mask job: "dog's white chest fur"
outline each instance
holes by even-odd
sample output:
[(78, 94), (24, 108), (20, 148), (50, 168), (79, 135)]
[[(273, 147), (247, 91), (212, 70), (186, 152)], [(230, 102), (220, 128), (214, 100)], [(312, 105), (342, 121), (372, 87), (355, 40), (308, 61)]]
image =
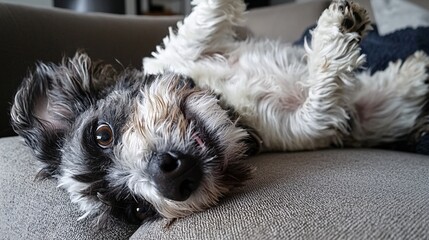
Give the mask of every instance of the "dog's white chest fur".
[[(212, 53), (208, 55), (203, 55), (190, 65), (186, 60), (172, 66), (174, 71), (192, 77), (199, 87), (209, 89), (220, 96), (222, 103), (233, 108), (240, 116), (240, 121), (255, 130), (264, 142), (264, 147), (271, 150), (294, 150), (298, 148), (293, 142), (285, 141), (285, 132), (279, 132), (288, 123), (287, 119), (282, 119), (282, 115), (288, 112), (292, 112), (305, 102), (307, 91), (305, 81), (308, 77), (308, 73), (303, 49), (279, 42), (252, 39), (247, 41), (231, 43), (230, 51), (222, 53)], [(146, 61), (145, 71), (153, 71), (150, 64)], [(279, 119), (273, 122), (272, 119)]]

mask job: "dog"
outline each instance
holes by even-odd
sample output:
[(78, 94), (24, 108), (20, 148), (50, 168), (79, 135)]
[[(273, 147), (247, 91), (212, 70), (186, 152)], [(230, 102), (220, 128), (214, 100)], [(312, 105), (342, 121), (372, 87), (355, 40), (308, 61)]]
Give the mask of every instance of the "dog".
[(370, 21), (366, 11), (357, 4), (343, 0), (336, 0), (322, 13), (312, 34), (311, 42), (299, 47), (278, 41), (256, 38), (238, 39), (234, 27), (242, 25), (246, 5), (240, 0), (194, 0), (193, 11), (169, 33), (152, 57), (143, 58), (143, 70), (128, 69), (118, 72), (111, 66), (92, 61), (87, 55), (81, 52), (59, 64), (39, 63), (34, 73), (24, 80), (16, 95), (11, 111), (12, 126), (31, 149), (42, 165), (38, 174), (40, 178), (52, 177), (58, 180), (59, 186), (69, 192), (72, 203), (77, 203), (84, 213), (81, 218), (92, 217), (101, 225), (114, 218), (137, 224), (159, 217), (170, 219), (180, 218), (213, 206), (233, 189), (240, 186), (253, 175), (254, 169), (245, 163), (247, 156), (261, 152), (309, 150), (333, 147), (372, 147), (419, 138), (425, 134), (428, 119), (425, 113), (428, 91), (428, 75), (429, 57), (422, 52), (417, 52), (404, 61), (393, 62), (384, 70), (371, 75), (367, 71), (357, 72), (365, 61), (365, 56), (360, 53), (359, 42), (370, 28)]

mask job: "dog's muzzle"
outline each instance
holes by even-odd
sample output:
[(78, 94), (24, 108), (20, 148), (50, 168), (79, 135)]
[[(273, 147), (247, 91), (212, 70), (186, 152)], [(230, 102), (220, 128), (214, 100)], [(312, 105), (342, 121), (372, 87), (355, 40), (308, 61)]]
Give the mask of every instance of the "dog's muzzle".
[(148, 168), (148, 172), (152, 180), (156, 185), (157, 190), (166, 198), (176, 201), (183, 201), (189, 198), (189, 197), (198, 187), (201, 181), (203, 174), (201, 167), (196, 159), (191, 156), (176, 152), (169, 152), (165, 153), (155, 153), (149, 162)]

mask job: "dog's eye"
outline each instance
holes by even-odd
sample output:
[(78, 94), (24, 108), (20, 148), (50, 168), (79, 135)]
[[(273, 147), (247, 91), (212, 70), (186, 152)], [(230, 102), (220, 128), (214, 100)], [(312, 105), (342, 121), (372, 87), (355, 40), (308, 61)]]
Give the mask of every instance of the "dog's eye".
[(151, 216), (155, 214), (151, 211), (151, 207), (146, 204), (138, 204), (138, 205), (135, 209), (135, 214), (138, 219), (143, 220)]
[(148, 211), (148, 208), (143, 206), (140, 206), (135, 209), (136, 216), (140, 219), (144, 219), (145, 216)]
[(101, 123), (97, 128), (95, 132), (95, 138), (97, 142), (98, 145), (102, 148), (110, 148), (113, 144), (114, 136), (113, 131), (109, 124), (105, 123)]

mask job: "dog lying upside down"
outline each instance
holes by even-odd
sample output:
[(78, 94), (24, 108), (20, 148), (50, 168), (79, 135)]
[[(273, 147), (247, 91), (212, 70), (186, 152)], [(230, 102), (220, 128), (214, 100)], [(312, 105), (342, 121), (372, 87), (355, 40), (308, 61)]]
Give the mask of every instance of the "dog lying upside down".
[(158, 216), (173, 219), (206, 209), (216, 204), (219, 199), (251, 177), (253, 169), (245, 164), (244, 159), (250, 154), (263, 151), (287, 151), (321, 149), (333, 146), (372, 147), (412, 139), (416, 141), (425, 133), (428, 119), (423, 113), (428, 93), (427, 87), (429, 59), (423, 52), (417, 52), (403, 62), (391, 63), (385, 70), (372, 74), (354, 71), (365, 62), (365, 56), (360, 53), (359, 42), (369, 29), (369, 19), (365, 10), (358, 5), (344, 0), (333, 1), (320, 17), (312, 35), (311, 43), (298, 47), (272, 40), (250, 38), (245, 40), (237, 40), (233, 28), (241, 23), (245, 5), (241, 0), (195, 0), (193, 12), (164, 39), (164, 47), (158, 47), (152, 58), (144, 58), (143, 71), (128, 70), (118, 73), (110, 66), (92, 62), (87, 55), (80, 53), (60, 64), (39, 64), (36, 71), (23, 82), (15, 98), (11, 113), (13, 126), (16, 132), (24, 138), (42, 164), (39, 176), (57, 178), (61, 187), (70, 193), (71, 201), (79, 204), (85, 216), (96, 216), (96, 222), (102, 224), (115, 217), (133, 223), (140, 223)]

